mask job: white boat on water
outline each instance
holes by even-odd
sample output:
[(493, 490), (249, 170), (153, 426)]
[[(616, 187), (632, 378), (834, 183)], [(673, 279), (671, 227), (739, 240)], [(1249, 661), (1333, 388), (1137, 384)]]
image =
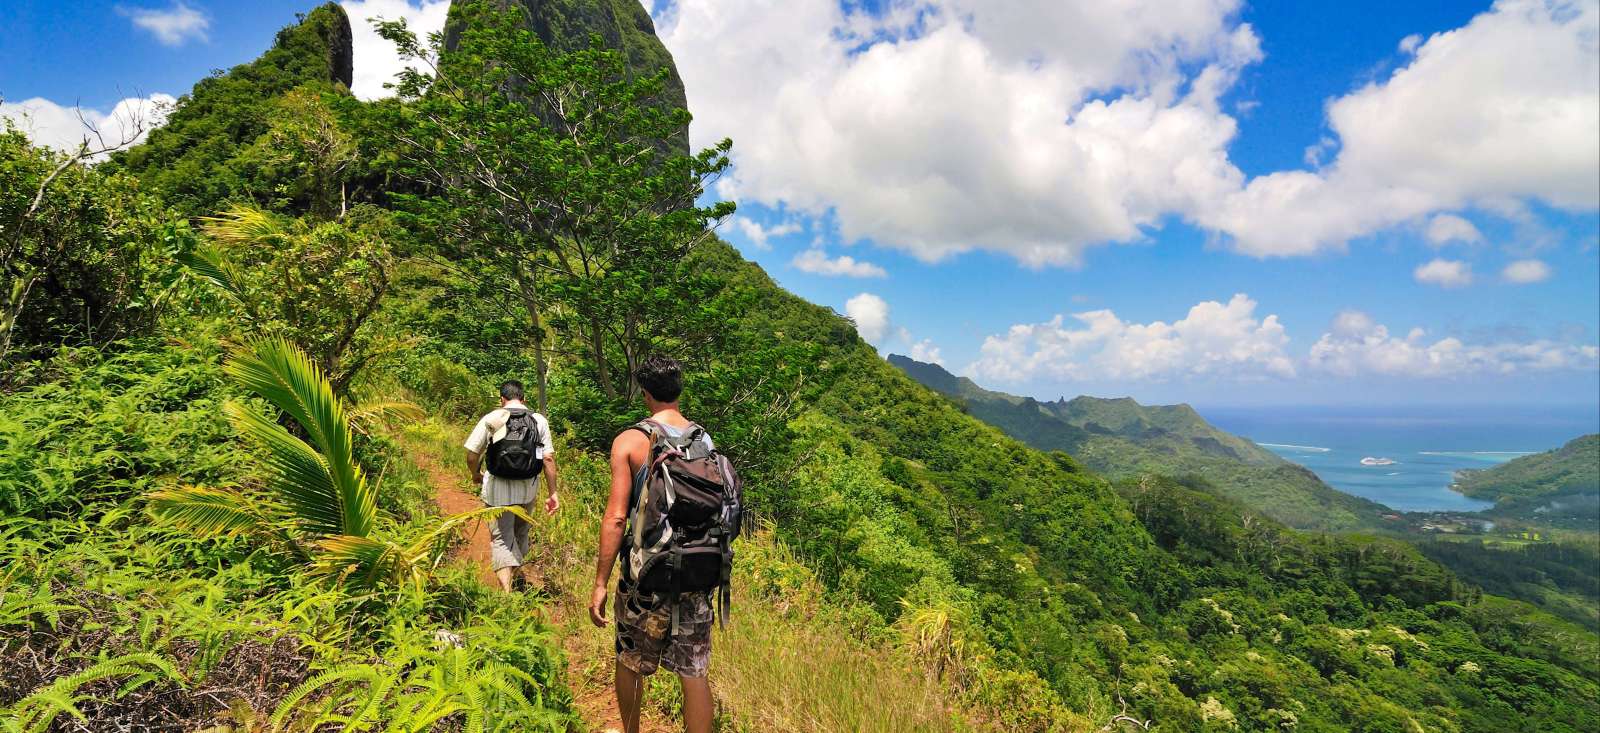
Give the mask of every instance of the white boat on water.
[(1365, 457), (1360, 460), (1361, 465), (1368, 466), (1384, 466), (1393, 465), (1398, 462), (1390, 458), (1375, 457)]

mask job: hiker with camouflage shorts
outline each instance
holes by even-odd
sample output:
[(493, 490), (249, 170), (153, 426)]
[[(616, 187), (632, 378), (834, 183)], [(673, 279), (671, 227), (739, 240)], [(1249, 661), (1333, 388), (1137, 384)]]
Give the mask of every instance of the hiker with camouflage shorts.
[(677, 674), (682, 685), (684, 726), (687, 733), (711, 733), (713, 707), (708, 675), (713, 619), (726, 618), (733, 553), (730, 545), (737, 536), (742, 515), (741, 492), (737, 476), (704, 429), (686, 419), (677, 408), (682, 386), (682, 369), (674, 359), (657, 356), (645, 360), (633, 374), (651, 416), (617, 435), (611, 448), (611, 489), (600, 531), (600, 548), (589, 612), (595, 626), (605, 627), (609, 579), (620, 552), (623, 568), (615, 601), (615, 690), (625, 733), (638, 733), (645, 679), (660, 667)]

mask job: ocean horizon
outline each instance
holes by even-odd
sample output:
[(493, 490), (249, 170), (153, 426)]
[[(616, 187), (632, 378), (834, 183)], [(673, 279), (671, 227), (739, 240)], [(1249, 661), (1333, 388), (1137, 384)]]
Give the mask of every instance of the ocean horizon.
[(1507, 407), (1503, 406), (1413, 407), (1376, 406), (1318, 407), (1250, 407), (1197, 408), (1215, 426), (1253, 441), (1288, 460), (1308, 468), (1336, 489), (1382, 503), (1399, 511), (1477, 511), (1491, 507), (1493, 503), (1465, 497), (1450, 488), (1457, 470), (1486, 468), (1522, 456), (1554, 449), (1581, 435), (1600, 432), (1600, 410), (1592, 406), (1568, 407)]

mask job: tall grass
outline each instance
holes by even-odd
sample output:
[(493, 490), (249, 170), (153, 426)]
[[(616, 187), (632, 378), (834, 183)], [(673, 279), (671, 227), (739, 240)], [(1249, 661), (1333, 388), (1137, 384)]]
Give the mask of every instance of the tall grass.
[(735, 592), (737, 609), (727, 629), (716, 634), (713, 670), (720, 695), (735, 706), (734, 731), (789, 731), (929, 732), (972, 729), (973, 725), (949, 706), (950, 693), (898, 648), (859, 639), (837, 610), (828, 607), (821, 586), (791, 564), (795, 561), (767, 534), (757, 533), (743, 558), (752, 561), (739, 580), (751, 581), (753, 575), (774, 569), (805, 580), (779, 594), (765, 595), (757, 588)]

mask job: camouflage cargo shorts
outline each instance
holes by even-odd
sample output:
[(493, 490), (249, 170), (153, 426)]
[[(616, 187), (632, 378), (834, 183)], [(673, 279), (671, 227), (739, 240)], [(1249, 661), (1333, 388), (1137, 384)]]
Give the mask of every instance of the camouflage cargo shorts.
[(615, 607), (616, 631), (616, 649), (619, 662), (636, 673), (648, 676), (661, 667), (684, 677), (705, 677), (709, 667), (713, 618), (710, 594), (706, 592), (681, 594), (678, 603), (678, 629), (675, 635), (672, 630), (672, 605), (666, 597), (656, 601), (651, 595), (635, 593), (630, 590), (617, 592)]

